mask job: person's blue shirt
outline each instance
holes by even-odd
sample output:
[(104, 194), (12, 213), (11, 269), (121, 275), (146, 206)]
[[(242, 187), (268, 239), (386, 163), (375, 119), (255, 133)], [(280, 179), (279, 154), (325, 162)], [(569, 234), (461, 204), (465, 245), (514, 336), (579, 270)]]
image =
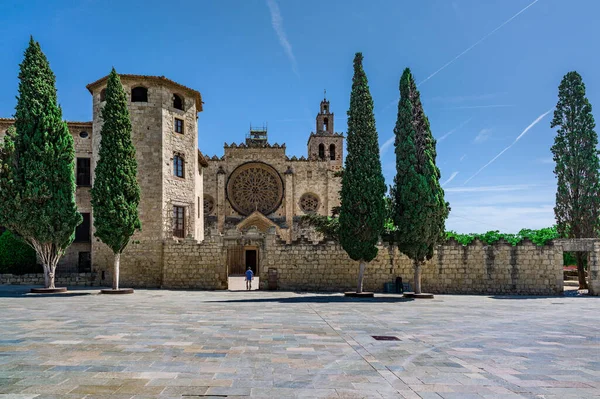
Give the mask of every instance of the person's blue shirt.
[(253, 271), (250, 269), (245, 272), (246, 278), (246, 280), (252, 280), (253, 276)]

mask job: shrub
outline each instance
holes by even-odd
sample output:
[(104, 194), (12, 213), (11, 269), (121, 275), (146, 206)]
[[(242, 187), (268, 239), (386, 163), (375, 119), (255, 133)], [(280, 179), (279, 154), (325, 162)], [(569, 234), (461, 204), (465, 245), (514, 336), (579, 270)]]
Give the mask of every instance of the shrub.
[(21, 239), (9, 231), (7, 229), (0, 237), (0, 273), (20, 274), (35, 273), (42, 272), (41, 268), (36, 263), (36, 254), (34, 250)]

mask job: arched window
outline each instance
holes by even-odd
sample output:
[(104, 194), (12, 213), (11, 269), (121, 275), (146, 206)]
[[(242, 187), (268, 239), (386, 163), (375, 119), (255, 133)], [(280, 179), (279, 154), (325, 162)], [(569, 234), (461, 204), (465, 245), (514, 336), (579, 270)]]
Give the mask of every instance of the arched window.
[(176, 177), (184, 178), (185, 176), (185, 167), (184, 160), (183, 156), (179, 154), (175, 154), (173, 158), (173, 172)]
[(325, 148), (324, 144), (319, 144), (319, 159), (324, 160), (325, 158)]
[(335, 160), (336, 158), (335, 145), (333, 144), (331, 144), (329, 148), (330, 158), (330, 160)]
[(184, 102), (182, 97), (177, 94), (174, 94), (173, 97), (173, 107), (176, 109), (183, 110), (184, 108)]
[(328, 118), (324, 118), (323, 127), (323, 131), (328, 131)]
[(148, 89), (144, 87), (139, 86), (132, 89), (131, 94), (131, 101), (134, 102), (147, 102), (148, 100)]
[(105, 88), (101, 90), (100, 95), (100, 102), (102, 102), (106, 101), (106, 88)]

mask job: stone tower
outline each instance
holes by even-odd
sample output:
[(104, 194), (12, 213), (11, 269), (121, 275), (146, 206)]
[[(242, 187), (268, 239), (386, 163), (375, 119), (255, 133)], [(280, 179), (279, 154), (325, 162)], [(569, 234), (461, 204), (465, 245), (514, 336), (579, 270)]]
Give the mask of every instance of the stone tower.
[[(202, 111), (202, 100), (199, 92), (161, 76), (129, 75), (120, 74), (121, 82), (126, 92), (132, 127), (132, 139), (136, 152), (141, 199), (138, 209), (142, 227), (141, 232), (135, 233), (124, 255), (123, 278), (125, 282), (136, 276), (140, 279), (147, 278), (143, 285), (159, 287), (162, 264), (162, 241), (192, 237), (199, 241), (203, 239), (202, 184), (203, 179), (199, 168), (197, 114)], [(101, 111), (105, 103), (106, 76), (86, 86), (93, 97), (93, 135), (92, 139), (93, 155), (91, 169), (95, 169), (101, 138), (102, 119)], [(112, 264), (112, 252), (101, 242), (94, 239), (92, 243), (92, 261), (97, 272), (109, 271)], [(146, 254), (143, 260), (138, 257), (137, 252)]]
[(329, 161), (330, 169), (335, 170), (341, 169), (343, 165), (343, 135), (334, 132), (334, 115), (330, 110), (330, 103), (325, 97), (320, 104), (320, 110), (316, 118), (316, 132), (311, 132), (308, 142), (308, 156), (309, 160)]

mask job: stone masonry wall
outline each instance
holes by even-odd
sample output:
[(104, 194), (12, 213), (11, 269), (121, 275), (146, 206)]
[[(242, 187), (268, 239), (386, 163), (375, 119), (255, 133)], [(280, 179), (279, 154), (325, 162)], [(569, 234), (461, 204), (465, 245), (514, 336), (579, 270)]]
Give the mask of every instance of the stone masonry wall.
[[(451, 294), (504, 294), (557, 295), (563, 292), (562, 269), (562, 247), (553, 245), (537, 246), (528, 241), (514, 247), (504, 241), (490, 246), (477, 241), (467, 247), (454, 242), (439, 247), (430, 261), (423, 267), (422, 284), (424, 292)], [(338, 292), (355, 289), (358, 277), (358, 262), (352, 261), (338, 244), (331, 242), (314, 243), (302, 237), (288, 245), (274, 234), (267, 234), (259, 248), (259, 272), (262, 289), (267, 287), (269, 269), (277, 269), (278, 289), (285, 290), (333, 291)], [(165, 267), (162, 288), (184, 288), (225, 289), (227, 276), (226, 241), (220, 236), (208, 236), (204, 243), (198, 244), (192, 240), (165, 243)], [(368, 266), (364, 280), (364, 290), (383, 292), (385, 282), (394, 282), (398, 276), (413, 286), (413, 265), (411, 260), (400, 253), (396, 247), (381, 243), (378, 256)]]
[[(60, 274), (55, 277), (55, 284), (57, 287), (64, 286), (70, 287), (75, 286), (97, 286), (101, 285), (96, 279), (96, 273), (69, 273), (67, 274)], [(45, 283), (43, 273), (38, 273), (36, 274), (26, 274), (22, 275), (4, 274), (0, 274), (0, 285), (44, 285)]]
[(225, 265), (226, 259), (220, 237), (212, 237), (199, 244), (193, 239), (187, 239), (179, 241), (169, 241), (164, 244), (164, 253), (163, 288), (178, 289), (205, 289), (210, 290), (227, 288), (227, 273)]

